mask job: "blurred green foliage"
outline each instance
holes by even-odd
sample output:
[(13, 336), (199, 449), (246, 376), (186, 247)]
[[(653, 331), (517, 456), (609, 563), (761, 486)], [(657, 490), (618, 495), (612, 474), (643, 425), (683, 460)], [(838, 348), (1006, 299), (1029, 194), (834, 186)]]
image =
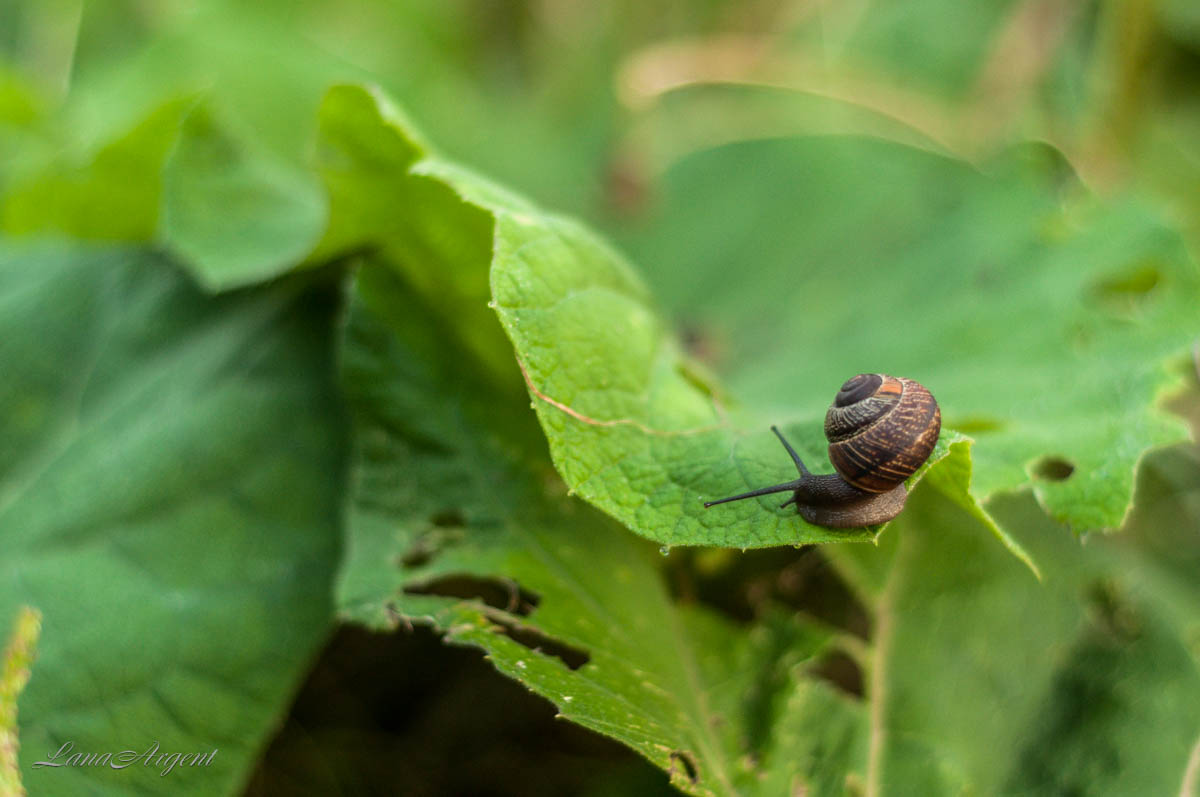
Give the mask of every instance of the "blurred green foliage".
[[(451, 766), (502, 715), (517, 698), (462, 700), (428, 644), (403, 649), (430, 664), (375, 660), (345, 678), (346, 658), (382, 649), (343, 631), (311, 674), (289, 722), (264, 752), (316, 650), (338, 622), (380, 629), (426, 623), (450, 641), (485, 649), (499, 670), (555, 704), (560, 716), (625, 743), (691, 794), (1198, 793), (1200, 457), (1192, 445), (1146, 454), (1183, 433), (1157, 406), (1167, 385), (1193, 391), (1172, 405), (1196, 422), (1196, 252), (1200, 242), (1200, 16), (1189, 1), (1039, 0), (560, 2), (0, 0), (0, 493), (0, 629), (27, 603), (46, 616), (36, 665), (21, 704), (23, 778), (33, 791), (189, 793), (433, 793), (483, 787)], [(621, 525), (661, 542), (748, 546), (828, 538), (791, 517), (750, 503), (732, 516), (701, 515), (698, 494), (782, 472), (764, 424), (793, 421), (807, 455), (819, 454), (818, 414), (839, 379), (871, 366), (934, 379), (958, 447), (929, 470), (908, 511), (872, 545), (746, 553), (704, 548), (661, 556)], [(498, 773), (491, 793), (656, 793), (669, 788), (662, 774), (580, 737), (544, 759), (499, 739), (477, 772)], [(222, 747), (208, 772), (30, 770), (27, 764), (69, 739), (100, 752), (154, 740), (178, 749)], [(719, 436), (677, 446), (637, 429), (688, 428), (731, 423)], [(426, 682), (438, 710), (415, 711), (413, 691), (381, 689), (391, 677)], [(538, 208), (572, 213), (620, 242), (643, 277), (585, 227)], [(1038, 480), (1040, 457), (1071, 459), (1076, 477)], [(549, 398), (623, 425), (580, 425)], [(988, 532), (1040, 565), (1040, 585)], [(604, 298), (552, 313), (578, 293)], [(733, 419), (700, 417), (727, 403)]]

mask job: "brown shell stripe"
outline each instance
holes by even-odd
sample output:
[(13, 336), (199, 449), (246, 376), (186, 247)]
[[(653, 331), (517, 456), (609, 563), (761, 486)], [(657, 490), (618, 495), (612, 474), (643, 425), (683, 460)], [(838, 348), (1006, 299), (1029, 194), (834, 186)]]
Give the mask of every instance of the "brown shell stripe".
[(886, 447), (871, 445), (862, 441), (849, 441), (835, 448), (831, 447), (830, 455), (835, 467), (845, 480), (856, 487), (871, 492), (882, 492), (894, 488), (901, 479), (887, 477), (880, 466), (873, 458), (889, 456)]
[[(880, 462), (876, 472), (891, 474), (902, 480), (915, 472), (928, 457), (936, 443), (936, 436), (940, 429), (940, 410), (926, 391), (921, 390), (924, 395), (914, 397), (915, 401), (898, 405), (893, 414), (898, 426), (894, 428), (906, 430), (907, 434), (897, 435), (891, 458)], [(911, 431), (919, 431), (917, 435), (911, 435)]]
[[(903, 380), (907, 383), (910, 395), (893, 407), (886, 420), (870, 425), (869, 433), (830, 446), (831, 459), (847, 481), (864, 490), (881, 492), (892, 488), (916, 471), (928, 456), (936, 442), (940, 427), (940, 412), (935, 401), (926, 389), (910, 380)], [(887, 380), (880, 390), (893, 388), (892, 380)]]

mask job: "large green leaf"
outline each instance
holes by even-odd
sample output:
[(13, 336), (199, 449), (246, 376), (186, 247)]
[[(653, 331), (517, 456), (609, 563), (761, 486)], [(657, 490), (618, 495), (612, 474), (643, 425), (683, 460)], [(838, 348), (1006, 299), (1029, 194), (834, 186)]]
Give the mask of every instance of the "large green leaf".
[[(473, 235), (492, 218), (494, 253), (442, 243), (411, 186), (382, 195), (389, 208), (410, 210), (403, 223), (357, 229), (341, 246), (370, 246), (358, 277), (344, 348), (344, 379), (354, 412), (356, 448), (349, 554), (341, 575), (339, 603), (345, 616), (380, 628), (413, 621), (433, 623), (453, 641), (486, 648), (498, 668), (555, 702), (563, 715), (625, 742), (671, 773), (674, 783), (693, 793), (839, 793), (847, 787), (899, 793), (1044, 792), (1062, 783), (1103, 794), (1179, 783), (1195, 731), (1174, 706), (1193, 702), (1200, 685), (1189, 640), (1191, 592), (1142, 558), (1152, 547), (1141, 535), (1080, 548), (1070, 532), (1047, 521), (1029, 500), (998, 504), (997, 514), (1051, 569), (1044, 587), (985, 533), (991, 520), (966, 493), (972, 476), (967, 440), (947, 431), (940, 459), (881, 545), (826, 548), (873, 621), (866, 645), (795, 620), (765, 620), (748, 636), (666, 597), (645, 548), (590, 511), (568, 501), (538, 454), (540, 445), (511, 366), (490, 359), (495, 331), (457, 309), (479, 292), (477, 276), (490, 261), (493, 296), (559, 468), (570, 485), (577, 464), (616, 439), (634, 453), (613, 465), (627, 485), (653, 484), (654, 468), (640, 453), (721, 434), (749, 412), (714, 413), (709, 377), (676, 351), (641, 282), (623, 261), (578, 225), (547, 215), (463, 172), (415, 154), (401, 122), (363, 92), (344, 87), (330, 100), (358, 110), (322, 137), (337, 162), (338, 189), (365, 202), (380, 192), (357, 193), (369, 163), (389, 163), (396, 179), (448, 180), (467, 203), (432, 203)], [(1082, 279), (1098, 306), (1095, 338), (1110, 334), (1104, 313), (1135, 314), (1162, 358), (1179, 332), (1155, 327), (1181, 315), (1174, 291), (1191, 285), (1170, 233), (1133, 216), (1124, 251), (1167, 253), (1156, 269), (1172, 289), (1140, 300), (1119, 282)], [(939, 159), (930, 168), (960, 174), (979, 194), (948, 199), (969, 219), (973, 200), (993, 209), (1042, 207), (1044, 186), (1019, 171), (988, 177)], [(1120, 770), (1102, 764), (1060, 777), (1047, 756), (1045, 717), (1057, 717), (1054, 732), (1081, 755), (1118, 731), (1125, 739)], [(863, 696), (846, 695), (816, 677), (813, 668), (832, 643), (861, 664), (865, 678)], [(1089, 697), (1124, 682), (1126, 695), (1077, 729), (1068, 720)], [(644, 340), (659, 341), (672, 368), (638, 375), (621, 357), (655, 365)], [(811, 456), (825, 402), (808, 419), (791, 425)], [(719, 428), (664, 428), (680, 405)], [(615, 511), (602, 494), (587, 496), (613, 513), (646, 511), (637, 499)], [(762, 471), (782, 458), (762, 435)], [(1123, 243), (1116, 210), (1104, 219), (1117, 247)], [(628, 399), (648, 384), (663, 403)], [(1043, 279), (1065, 279), (1042, 253)], [(1020, 238), (1005, 245), (1039, 257), (1038, 248)], [(1086, 242), (1092, 228), (1079, 224), (1070, 231)], [(1197, 540), (1183, 534), (1177, 549), (1191, 551)], [(1137, 633), (1121, 629), (1127, 615), (1136, 616)], [(582, 374), (588, 390), (576, 389), (569, 376)], [(1144, 729), (1163, 726), (1161, 743)], [(569, 446), (563, 429), (581, 432)]]
[[(547, 215), (497, 210), (497, 240), (491, 280), (498, 314), (513, 342), (559, 470), (573, 490), (644, 535), (668, 544), (711, 544), (742, 547), (872, 539), (870, 530), (833, 530), (810, 525), (771, 498), (705, 511), (702, 500), (790, 479), (791, 462), (775, 440), (746, 433), (770, 424), (718, 394), (703, 369), (684, 356), (640, 279), (619, 256), (579, 225)], [(808, 463), (823, 459), (823, 406), (818, 413), (777, 418)], [(930, 461), (967, 456), (966, 441), (947, 431)], [(970, 464), (964, 459), (956, 468), (969, 472)]]
[[(490, 275), (491, 303), (512, 343), (556, 464), (571, 489), (649, 538), (668, 544), (716, 544), (739, 547), (872, 539), (869, 530), (829, 530), (805, 524), (794, 512), (764, 512), (755, 504), (706, 514), (701, 499), (731, 491), (730, 482), (778, 480), (781, 452), (773, 441), (738, 446), (743, 428), (759, 424), (728, 404), (699, 365), (684, 357), (639, 276), (618, 254), (581, 225), (544, 212), (457, 167), (431, 157), (395, 110), (378, 96), (353, 86), (332, 90), (324, 106), (319, 152), (332, 197), (330, 228), (316, 256), (366, 248), (378, 251), (404, 273), (425, 299), (445, 306), (457, 319), (456, 332), (490, 369), (511, 379), (510, 351), (483, 313)], [(948, 431), (931, 461), (967, 455), (967, 441)], [(808, 439), (821, 422), (814, 414), (788, 428), (803, 428), (799, 447), (816, 461)], [(946, 479), (946, 489), (965, 491), (965, 480)], [(730, 512), (756, 523), (731, 523)], [(965, 458), (956, 472), (970, 473)]]
[(372, 260), (361, 268), (345, 340), (345, 381), (354, 416), (356, 447), (348, 556), (341, 573), (339, 599), (343, 615), (377, 627), (394, 627), (403, 620), (432, 623), (453, 642), (485, 648), (498, 669), (553, 701), (561, 715), (622, 741), (670, 773), (674, 783), (695, 794), (734, 794), (751, 785), (754, 773), (743, 759), (742, 741), (755, 714), (750, 696), (757, 684), (766, 684), (781, 649), (795, 664), (821, 649), (829, 634), (782, 617), (750, 637), (707, 613), (674, 605), (664, 588), (652, 548), (595, 511), (570, 500), (540, 454), (539, 431), (517, 385), (501, 383), (462, 344), (449, 319), (421, 303), (418, 292), (389, 266)]
[[(808, 420), (798, 433), (801, 450), (820, 458), (818, 419), (842, 380), (857, 372), (877, 370), (920, 379), (939, 397), (945, 426), (975, 435), (972, 493), (979, 498), (1030, 484), (1047, 510), (1079, 531), (1119, 526), (1131, 499), (1135, 468), (1146, 449), (1183, 438), (1184, 427), (1155, 404), (1176, 383), (1166, 364), (1199, 334), (1200, 275), (1174, 232), (1133, 201), (1101, 202), (1081, 191), (1051, 153), (1035, 149), (1016, 152), (982, 172), (958, 161), (883, 141), (833, 136), (752, 142), (724, 147), (686, 159), (669, 172), (660, 213), (646, 231), (627, 240), (658, 290), (729, 378), (729, 390), (760, 410), (761, 419), (745, 444), (768, 447), (767, 421)], [(728, 482), (727, 493), (763, 479)], [(774, 481), (787, 474), (777, 452)]]
[[(332, 369), (333, 291), (293, 280), (216, 299), (207, 298), (168, 260), (140, 249), (8, 245), (0, 256), (0, 366), (5, 376), (0, 396), (0, 563), (0, 617), (11, 618), (19, 605), (33, 606), (45, 615), (37, 665), (21, 703), (21, 770), (32, 794), (223, 794), (237, 789), (332, 618), (330, 585), (338, 553), (339, 501), (343, 488), (344, 440)], [(157, 743), (162, 753), (217, 753), (208, 766), (177, 769), (164, 776), (151, 766), (30, 768), (70, 742), (77, 753), (143, 751)]]
[[(1127, 536), (1096, 540), (1082, 551), (1068, 531), (1049, 522), (1028, 497), (1008, 497), (991, 508), (1006, 525), (1024, 530), (1023, 538), (1047, 574), (1043, 584), (1034, 584), (1018, 565), (970, 528), (971, 520), (935, 494), (922, 488), (879, 550), (847, 545), (827, 549), (873, 615), (873, 635), (867, 663), (867, 695), (854, 731), (858, 753), (845, 767), (873, 793), (980, 794), (1127, 794), (1176, 793), (1183, 782), (1200, 727), (1186, 707), (1200, 702), (1200, 656), (1194, 637), (1200, 594), (1182, 562), (1194, 562), (1200, 548), (1195, 529), (1195, 496), (1172, 491), (1162, 478), (1163, 468), (1195, 477), (1197, 464), (1160, 457), (1152, 479), (1141, 480), (1144, 509), (1135, 513)], [(1183, 526), (1167, 518), (1187, 518)]]
[[(739, 405), (682, 351), (643, 281), (619, 255), (580, 225), (540, 211), (438, 161), (425, 159), (402, 120), (364, 92), (347, 87), (330, 95), (322, 137), (335, 209), (326, 246), (380, 245), (426, 295), (462, 308), (462, 330), (490, 360), (503, 357), (478, 313), (485, 263), (490, 259), (492, 301), (513, 344), (560, 473), (573, 490), (642, 534), (661, 542), (738, 546), (871, 539), (867, 530), (834, 531), (811, 526), (766, 499), (704, 511), (702, 500), (788, 479), (788, 461), (766, 428), (778, 422), (810, 463), (825, 460), (821, 420), (832, 391), (853, 372), (879, 370), (920, 378), (939, 395), (948, 429), (932, 463), (951, 452), (968, 456), (952, 430), (959, 426), (980, 435), (975, 464), (946, 462), (961, 478), (938, 480), (963, 502), (1032, 483), (1051, 513), (1081, 529), (1118, 526), (1130, 501), (1134, 468), (1145, 449), (1179, 438), (1182, 428), (1152, 405), (1171, 382), (1163, 363), (1198, 327), (1189, 309), (1200, 294), (1200, 280), (1174, 234), (1131, 204), (1101, 204), (1070, 190), (1056, 159), (1037, 150), (999, 162), (989, 175), (951, 159), (891, 144), (838, 136), (729, 146), (686, 161), (671, 177), (665, 211), (649, 236), (632, 241), (673, 306), (688, 308), (688, 322), (738, 355), (726, 364)], [(883, 217), (872, 236), (854, 235), (853, 224)], [(446, 234), (450, 218), (470, 233)], [(1057, 389), (1069, 372), (1075, 389)], [(743, 277), (726, 279), (735, 262)], [(491, 252), (481, 243), (493, 228)]]
[[(962, 97), (974, 86), (1010, 15), (1015, 16), (1021, 5), (1015, 0), (989, 0), (968, 4), (957, 3), (952, 0), (927, 0), (917, 3), (893, 3), (877, 7), (867, 14), (850, 6), (840, 6), (803, 21), (796, 32), (797, 42), (823, 59), (822, 63), (835, 74), (853, 74), (866, 66), (888, 75), (892, 84), (916, 84), (932, 94)], [(1057, 21), (1052, 10), (1042, 10), (1045, 16)]]
[[(1006, 524), (1025, 529), (1028, 543), (1047, 573), (1040, 585), (940, 494), (922, 486), (881, 547), (841, 546), (826, 548), (872, 617), (872, 641), (858, 657), (864, 668), (865, 690), (860, 700), (801, 676), (782, 695), (757, 793), (844, 794), (846, 789), (872, 794), (1108, 794), (1191, 793), (1200, 731), (1191, 713), (1178, 709), (1200, 701), (1200, 660), (1193, 635), (1200, 594), (1179, 561), (1192, 562), (1200, 551), (1195, 532), (1195, 495), (1169, 494), (1157, 473), (1154, 483), (1143, 482), (1148, 511), (1135, 517), (1128, 537), (1099, 540), (1082, 554), (1070, 532), (1049, 522), (1028, 497), (1006, 499), (992, 509)], [(1180, 514), (1193, 520), (1186, 530), (1160, 520)], [(1182, 471), (1195, 479), (1194, 460)], [(782, 761), (803, 762), (790, 769)]]
[[(826, 547), (872, 620), (870, 642), (853, 642), (800, 619), (768, 612), (747, 632), (667, 597), (649, 549), (591, 510), (570, 501), (538, 455), (538, 435), (519, 392), (468, 349), (452, 318), (428, 303), (400, 268), (371, 257), (360, 268), (346, 333), (343, 376), (352, 407), (356, 444), (348, 556), (341, 574), (339, 600), (344, 616), (377, 627), (430, 622), (453, 642), (485, 648), (497, 668), (554, 702), (562, 716), (623, 741), (669, 772), (678, 787), (695, 794), (841, 794), (847, 786), (875, 793), (1055, 793), (1062, 787), (1100, 794), (1156, 793), (1180, 784), (1197, 729), (1179, 707), (1200, 698), (1193, 619), (1200, 600), (1185, 565), (1200, 551), (1193, 527), (1163, 534), (1163, 515), (1190, 517), (1152, 485), (1129, 537), (1097, 540), (1082, 551), (1072, 533), (1047, 521), (1030, 499), (1008, 499), (994, 509), (1048, 567), (1046, 583), (1038, 583), (988, 535), (974, 506), (960, 507), (935, 485), (936, 467), (881, 545)], [(864, 695), (844, 694), (816, 676), (814, 666), (833, 645), (851, 656), (864, 669)], [(1056, 769), (1055, 749), (1071, 750), (1071, 769)], [(1107, 760), (1087, 761), (1088, 750), (1106, 751)]]
[(318, 164), (330, 197), (330, 218), (327, 232), (311, 258), (317, 262), (346, 251), (377, 251), (404, 271), (428, 302), (439, 304), (458, 319), (456, 327), (466, 345), (497, 373), (511, 374), (511, 350), (497, 330), (488, 304), (487, 264), (492, 246), (492, 220), (486, 210), (463, 200), (445, 181), (416, 171), (429, 149), (398, 109), (377, 90), (342, 85), (329, 91), (320, 110), (321, 125), (318, 138)]

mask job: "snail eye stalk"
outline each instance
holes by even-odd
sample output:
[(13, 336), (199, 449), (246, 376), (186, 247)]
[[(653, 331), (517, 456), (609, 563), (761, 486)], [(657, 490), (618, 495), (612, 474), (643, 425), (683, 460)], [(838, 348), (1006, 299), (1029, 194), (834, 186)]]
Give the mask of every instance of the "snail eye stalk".
[(810, 475), (810, 473), (805, 466), (797, 453), (775, 425), (771, 425), (771, 430), (778, 438), (792, 459), (796, 466), (798, 471), (802, 477)]
[[(778, 438), (793, 460), (802, 478), (796, 480), (758, 489), (733, 496), (704, 503), (705, 509), (714, 505), (775, 493), (789, 491), (796, 491), (810, 474), (797, 453), (775, 425), (771, 425), (771, 430)], [(781, 509), (796, 501), (798, 497), (794, 496), (782, 504)]]

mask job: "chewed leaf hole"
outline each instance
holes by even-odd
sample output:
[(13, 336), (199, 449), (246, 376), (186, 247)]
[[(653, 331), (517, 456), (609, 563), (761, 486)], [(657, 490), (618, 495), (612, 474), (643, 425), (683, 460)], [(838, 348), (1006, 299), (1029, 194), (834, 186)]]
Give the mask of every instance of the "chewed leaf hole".
[(944, 427), (953, 429), (964, 434), (973, 435), (978, 435), (995, 432), (1002, 430), (1006, 424), (1003, 420), (988, 416), (976, 415), (974, 416), (948, 417), (944, 419)]
[(1033, 467), (1033, 473), (1036, 478), (1048, 481), (1065, 481), (1075, 472), (1075, 465), (1065, 458), (1054, 456), (1047, 456), (1036, 462)]
[(752, 624), (773, 606), (786, 607), (848, 632), (866, 641), (870, 639), (870, 614), (852, 590), (816, 547), (809, 546), (798, 552), (790, 547), (750, 550), (735, 556), (714, 548), (714, 555), (698, 554), (695, 550), (679, 549), (678, 567), (668, 566), (669, 586), (678, 601), (695, 601), (739, 624)]
[(438, 522), (440, 515), (435, 515), (430, 520), (432, 528), (414, 538), (398, 560), (400, 565), (405, 568), (416, 568), (426, 565), (443, 549), (460, 541), (463, 535), (461, 526), (457, 524), (441, 525)]
[(534, 593), (524, 589), (514, 581), (498, 578), (485, 578), (468, 575), (450, 575), (422, 584), (405, 587), (405, 593), (419, 595), (431, 595), (463, 599), (475, 599), (492, 608), (520, 616), (529, 616), (540, 602), (540, 597)]
[(443, 528), (460, 528), (466, 526), (466, 520), (461, 510), (453, 508), (442, 510), (433, 514), (428, 520), (433, 526)]
[(1091, 294), (1096, 301), (1111, 311), (1121, 314), (1134, 312), (1153, 295), (1163, 280), (1161, 267), (1157, 264), (1150, 261), (1134, 265), (1125, 272), (1111, 276), (1092, 285)]
[(698, 783), (699, 780), (697, 767), (690, 753), (683, 751), (672, 751), (669, 757), (671, 762), (669, 770), (669, 774), (677, 771), (676, 767), (681, 768), (690, 783), (694, 785)]
[(842, 652), (837, 651), (825, 656), (808, 671), (813, 675), (824, 680), (839, 690), (856, 698), (862, 698), (864, 694), (864, 682), (862, 670), (854, 659)]
[(521, 645), (533, 651), (559, 659), (571, 671), (577, 670), (590, 661), (590, 655), (585, 651), (571, 646), (560, 640), (545, 634), (534, 628), (518, 624), (505, 618), (490, 616), (489, 618), (495, 626), (495, 630)]
[(1160, 268), (1155, 263), (1141, 263), (1123, 273), (1109, 277), (1095, 284), (1093, 290), (1097, 295), (1107, 298), (1118, 298), (1144, 296), (1154, 290), (1162, 282), (1162, 274)]
[(403, 554), (399, 559), (401, 566), (408, 568), (414, 568), (423, 566), (429, 563), (432, 559), (437, 550), (433, 546), (422, 544), (419, 540)]

